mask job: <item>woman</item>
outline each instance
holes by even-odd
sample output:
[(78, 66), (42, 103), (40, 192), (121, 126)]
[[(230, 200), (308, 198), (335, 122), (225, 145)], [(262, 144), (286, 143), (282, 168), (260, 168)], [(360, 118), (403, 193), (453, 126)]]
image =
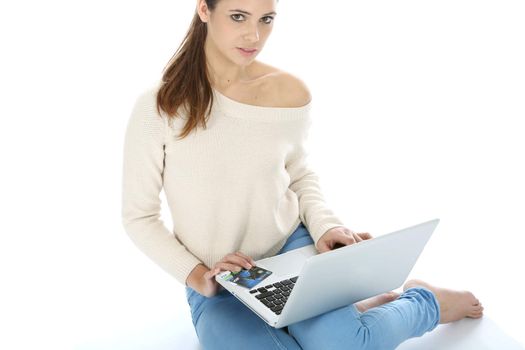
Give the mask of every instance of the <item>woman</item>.
[[(183, 43), (165, 71), (159, 86), (149, 89), (138, 98), (127, 127), (125, 143), (123, 187), (123, 223), (128, 234), (141, 250), (186, 287), (193, 323), (200, 341), (205, 349), (393, 349), (406, 339), (424, 334), (438, 325), (468, 317), (481, 318), (483, 309), (480, 302), (470, 293), (439, 288), (418, 280), (407, 281), (402, 294), (388, 293), (302, 321), (281, 329), (272, 328), (216, 283), (214, 276), (224, 270), (238, 271), (252, 267), (255, 261), (313, 243), (320, 253), (371, 238), (371, 234), (351, 232), (325, 205), (317, 176), (308, 168), (306, 142), (310, 119), (311, 96), (305, 84), (298, 78), (255, 60), (270, 35), (276, 14), (276, 0), (199, 0), (191, 27)], [(174, 237), (160, 219), (160, 191), (164, 187), (173, 220)]]

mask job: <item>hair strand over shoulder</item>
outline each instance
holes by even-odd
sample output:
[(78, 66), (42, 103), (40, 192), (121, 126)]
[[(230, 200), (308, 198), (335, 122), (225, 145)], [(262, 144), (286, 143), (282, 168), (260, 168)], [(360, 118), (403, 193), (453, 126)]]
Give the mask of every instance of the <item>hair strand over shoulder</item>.
[[(207, 117), (211, 111), (211, 107), (213, 103), (213, 95), (208, 73), (207, 64), (204, 47), (207, 34), (207, 24), (202, 21), (196, 11), (188, 31), (178, 49), (165, 68), (156, 99), (158, 114), (162, 110), (167, 114), (170, 121), (177, 116), (181, 117), (181, 109), (188, 118), (179, 138), (184, 138), (194, 129), (201, 125), (206, 128)], [(213, 11), (218, 0), (206, 0), (209, 9)]]

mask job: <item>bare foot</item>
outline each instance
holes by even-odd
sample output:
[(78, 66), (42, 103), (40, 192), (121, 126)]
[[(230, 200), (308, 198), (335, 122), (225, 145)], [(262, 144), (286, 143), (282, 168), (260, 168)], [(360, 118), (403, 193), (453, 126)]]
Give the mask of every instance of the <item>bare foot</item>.
[(355, 304), (358, 310), (363, 313), (364, 312), (371, 308), (379, 306), (392, 301), (398, 298), (400, 294), (392, 291), (390, 292), (381, 294), (361, 301), (356, 303)]
[(432, 291), (436, 296), (440, 305), (441, 316), (440, 320), (440, 324), (453, 322), (466, 317), (473, 318), (478, 318), (482, 317), (484, 308), (478, 299), (469, 291), (458, 291), (434, 286), (420, 280), (414, 279), (406, 282), (403, 287), (403, 291), (413, 287), (422, 286)]

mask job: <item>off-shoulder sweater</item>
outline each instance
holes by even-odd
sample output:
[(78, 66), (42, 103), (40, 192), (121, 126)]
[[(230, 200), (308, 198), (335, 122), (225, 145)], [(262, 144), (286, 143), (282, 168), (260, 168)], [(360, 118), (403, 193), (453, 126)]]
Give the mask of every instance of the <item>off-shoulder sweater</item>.
[[(137, 97), (127, 124), (124, 144), (122, 184), (122, 223), (126, 232), (139, 249), (159, 266), (182, 284), (196, 265), (202, 263), (210, 268), (227, 254), (239, 251), (256, 260), (275, 255), (302, 221), (316, 243), (327, 230), (344, 224), (326, 205), (319, 183), (319, 178), (307, 164), (308, 148), (307, 138), (311, 122), (310, 114), (312, 102), (300, 107), (266, 107), (247, 104), (232, 99), (213, 89), (214, 100), (206, 129), (200, 127), (183, 139), (176, 139), (188, 119), (183, 115), (170, 121), (163, 111), (159, 114), (156, 109), (156, 87), (151, 87)], [(173, 224), (170, 230), (161, 219), (161, 199), (158, 195), (164, 189)]]

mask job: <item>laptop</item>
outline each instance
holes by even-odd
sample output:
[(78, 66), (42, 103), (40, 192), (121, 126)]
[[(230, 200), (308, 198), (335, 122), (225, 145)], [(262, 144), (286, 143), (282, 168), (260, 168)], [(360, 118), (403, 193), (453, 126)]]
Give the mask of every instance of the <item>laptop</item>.
[[(320, 254), (313, 244), (278, 255), (255, 261), (256, 266), (249, 270), (255, 274), (254, 279), (242, 278), (233, 279), (230, 271), (221, 272), (215, 276), (216, 281), (272, 327), (281, 328), (289, 325), (400, 287), (405, 281), (440, 220), (435, 219), (354, 244), (345, 246)], [(256, 278), (262, 279), (259, 283)]]

